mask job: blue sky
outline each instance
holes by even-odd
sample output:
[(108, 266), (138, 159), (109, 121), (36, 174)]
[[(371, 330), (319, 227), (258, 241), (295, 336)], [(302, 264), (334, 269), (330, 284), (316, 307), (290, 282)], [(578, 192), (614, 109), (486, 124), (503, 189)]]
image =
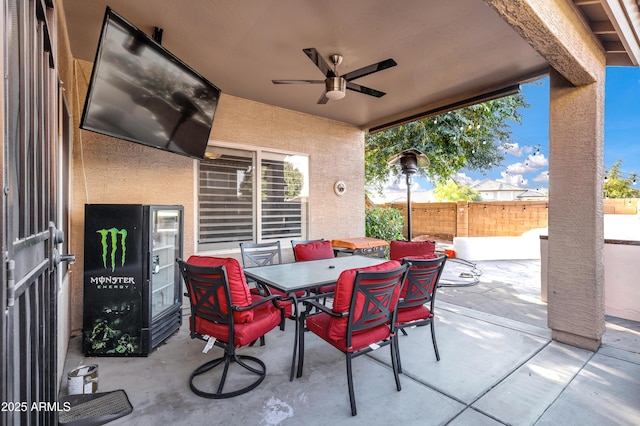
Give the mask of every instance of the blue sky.
[[(549, 79), (547, 77), (532, 83), (523, 85), (521, 89), (530, 108), (522, 109), (521, 113), (523, 117), (522, 124), (512, 124), (512, 145), (510, 150), (506, 152), (505, 160), (501, 166), (495, 167), (484, 175), (480, 173), (462, 170), (457, 176), (459, 180), (468, 183), (484, 179), (493, 179), (525, 188), (536, 189), (548, 188), (548, 131)], [(622, 176), (627, 177), (633, 173), (640, 174), (640, 68), (620, 67), (608, 67), (605, 91), (605, 146), (604, 163), (606, 172), (618, 159), (622, 160), (621, 168)], [(416, 179), (414, 190), (430, 190), (430, 184), (422, 179)], [(635, 187), (640, 187), (640, 182)]]

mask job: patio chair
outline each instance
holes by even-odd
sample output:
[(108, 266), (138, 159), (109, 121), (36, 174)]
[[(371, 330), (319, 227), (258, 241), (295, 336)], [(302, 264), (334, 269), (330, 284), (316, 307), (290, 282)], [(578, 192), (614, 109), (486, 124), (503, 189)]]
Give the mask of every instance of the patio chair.
[[(316, 240), (291, 240), (294, 256), (296, 262), (305, 261), (317, 260), (331, 258), (335, 257), (335, 253), (329, 240), (320, 239)], [(331, 284), (316, 288), (313, 293), (326, 295), (335, 291), (335, 284)]]
[[(390, 346), (391, 359), (397, 390), (401, 390), (397, 360), (395, 325), (396, 307), (401, 288), (409, 267), (396, 261), (390, 261), (371, 267), (347, 270), (341, 273), (336, 286), (333, 307), (329, 308), (314, 299), (303, 301), (310, 307), (314, 307), (321, 312), (308, 317), (305, 311), (300, 318), (300, 328), (306, 322), (307, 329), (345, 354), (349, 394), (352, 416), (357, 415), (352, 373), (352, 359), (383, 346)], [(304, 360), (304, 331), (299, 336), (298, 378), (302, 375)]]
[(432, 255), (436, 258), (435, 251), (436, 246), (435, 241), (410, 241), (394, 240), (390, 242), (390, 259), (400, 261), (406, 257), (419, 256)]
[(240, 245), (243, 267), (245, 268), (278, 264), (282, 264), (282, 258), (280, 241), (274, 241), (276, 242), (254, 243), (241, 242)]
[[(266, 365), (259, 359), (252, 356), (236, 354), (236, 349), (250, 344), (276, 327), (284, 324), (284, 309), (276, 303), (282, 296), (276, 295), (264, 297), (251, 294), (241, 267), (236, 259), (199, 256), (192, 256), (186, 261), (176, 259), (185, 282), (191, 309), (190, 324), (191, 338), (199, 338), (224, 350), (223, 356), (207, 362), (195, 369), (189, 380), (191, 391), (202, 397), (216, 399), (234, 397), (248, 392), (256, 387), (264, 380), (266, 373)], [(242, 387), (229, 391), (224, 391), (227, 375), (232, 361), (258, 377), (245, 386), (247, 374), (235, 374)], [(216, 391), (204, 390), (193, 382), (196, 377), (213, 369), (221, 364), (223, 367)]]
[(322, 259), (335, 257), (335, 254), (329, 240), (319, 239), (313, 240), (291, 240), (292, 247), (295, 261), (305, 261)]
[[(434, 316), (435, 300), (439, 280), (447, 259), (447, 255), (442, 255), (435, 258), (424, 258), (431, 255), (427, 255), (422, 258), (416, 257), (403, 259), (403, 264), (410, 266), (401, 292), (397, 310), (397, 328), (406, 335), (405, 328), (419, 326), (430, 325), (433, 346), (438, 362), (440, 358), (436, 340)], [(398, 342), (396, 346), (399, 372), (402, 373), (401, 359)]]
[[(282, 263), (282, 258), (280, 240), (275, 242), (257, 243), (248, 243), (244, 242), (240, 243), (241, 256), (243, 267), (245, 269), (253, 267), (273, 265)], [(250, 288), (251, 294), (269, 295), (274, 294), (282, 296), (282, 299), (288, 299), (287, 295), (279, 290), (260, 285), (259, 283), (255, 283), (255, 287)], [(284, 307), (286, 317), (293, 318), (292, 313), (292, 305), (290, 301), (284, 301), (278, 302)], [(306, 293), (303, 291), (296, 293), (296, 296), (301, 297)]]

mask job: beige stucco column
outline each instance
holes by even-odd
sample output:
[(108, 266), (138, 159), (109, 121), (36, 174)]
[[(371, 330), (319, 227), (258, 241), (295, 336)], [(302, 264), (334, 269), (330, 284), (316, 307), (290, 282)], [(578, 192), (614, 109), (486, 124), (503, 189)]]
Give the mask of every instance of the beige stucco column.
[(603, 174), (605, 53), (571, 2), (529, 0), (483, 0), (490, 6), (550, 64), (550, 111), (549, 157), (550, 165), (549, 200), (548, 273), (547, 277), (548, 323), (555, 340), (592, 350), (598, 349), (605, 329), (604, 307)]
[(602, 65), (601, 77), (594, 83), (577, 87), (572, 86), (564, 77), (552, 69), (550, 75), (550, 125), (549, 156), (550, 160), (548, 266), (548, 322), (555, 340), (592, 350), (598, 349), (605, 329), (604, 298), (603, 179), (604, 121), (604, 65)]

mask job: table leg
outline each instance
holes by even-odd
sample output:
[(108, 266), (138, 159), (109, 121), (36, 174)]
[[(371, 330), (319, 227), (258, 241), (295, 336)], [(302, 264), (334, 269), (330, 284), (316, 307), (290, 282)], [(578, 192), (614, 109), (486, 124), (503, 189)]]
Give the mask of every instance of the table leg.
[(298, 301), (297, 297), (295, 293), (291, 295), (293, 308), (295, 327), (293, 351), (290, 374), (290, 381), (293, 381), (296, 368), (296, 359), (299, 339), (298, 335), (299, 331), (299, 316), (300, 316), (298, 308)]
[(298, 345), (299, 347), (298, 360), (297, 373), (296, 377), (300, 378), (302, 375), (304, 356), (304, 342), (305, 324), (305, 320), (311, 311), (312, 306), (308, 304), (305, 310), (299, 317), (299, 335), (298, 333), (299, 341)]

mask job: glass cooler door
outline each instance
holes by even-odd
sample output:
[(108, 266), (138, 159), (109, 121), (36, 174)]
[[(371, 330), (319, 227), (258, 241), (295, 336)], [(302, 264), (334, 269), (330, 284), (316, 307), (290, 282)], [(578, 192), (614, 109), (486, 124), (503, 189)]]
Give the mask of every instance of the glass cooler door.
[(151, 274), (151, 323), (165, 311), (180, 302), (178, 268), (177, 270), (175, 259), (181, 255), (181, 237), (180, 233), (182, 218), (180, 209), (160, 208), (152, 209), (152, 239)]

